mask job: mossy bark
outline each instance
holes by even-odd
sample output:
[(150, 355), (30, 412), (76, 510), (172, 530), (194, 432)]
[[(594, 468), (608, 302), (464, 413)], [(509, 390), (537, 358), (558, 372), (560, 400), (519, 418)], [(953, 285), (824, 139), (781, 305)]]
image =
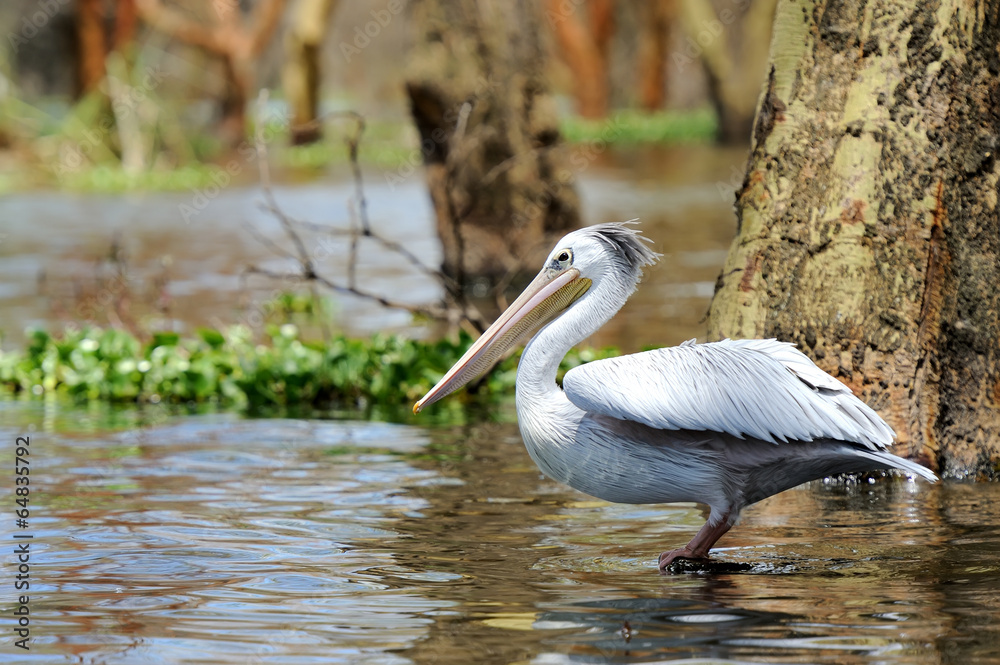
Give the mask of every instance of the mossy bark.
[(900, 453), (921, 460), (949, 475), (998, 478), (1000, 465), (1000, 220), (997, 207), (1000, 172), (995, 156), (1000, 125), (999, 0), (973, 5), (956, 0), (926, 2), (781, 0), (776, 14), (768, 80), (759, 103), (746, 178), (737, 196), (738, 229), (709, 312), (710, 337), (774, 337), (798, 343), (824, 369), (849, 384), (897, 430)]
[(443, 271), (460, 283), (473, 285), (480, 294), (483, 287), (506, 283), (513, 273), (535, 272), (555, 239), (579, 224), (579, 206), (572, 172), (562, 151), (555, 105), (545, 78), (547, 54), (542, 41), (540, 7), (526, 0), (508, 3), (461, 0), (427, 0), (414, 6), (415, 21), (419, 32), (407, 72), (407, 88), (412, 114), (421, 138), (422, 153), (444, 252)]

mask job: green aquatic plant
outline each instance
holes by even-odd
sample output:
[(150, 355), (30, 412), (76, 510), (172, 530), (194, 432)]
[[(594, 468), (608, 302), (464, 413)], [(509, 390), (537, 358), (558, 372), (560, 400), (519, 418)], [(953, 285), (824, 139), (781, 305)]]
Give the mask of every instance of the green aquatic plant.
[(718, 131), (718, 120), (716, 114), (709, 108), (687, 111), (665, 111), (650, 113), (633, 110), (623, 110), (603, 119), (591, 119), (574, 116), (564, 118), (560, 125), (563, 136), (571, 144), (611, 144), (616, 145), (706, 143), (714, 140)]
[[(374, 411), (380, 414), (397, 414), (406, 410), (440, 378), (474, 340), (463, 332), (457, 340), (423, 341), (381, 334), (363, 340), (339, 335), (324, 341), (305, 341), (294, 324), (269, 327), (267, 343), (258, 343), (245, 326), (234, 326), (225, 331), (201, 329), (195, 337), (184, 337), (172, 332), (157, 332), (146, 341), (119, 329), (69, 328), (58, 336), (39, 330), (31, 332), (24, 350), (0, 352), (0, 392), (34, 398), (55, 394), (70, 396), (82, 401), (95, 400), (122, 403), (213, 403), (254, 411), (312, 408)], [(517, 357), (504, 360), (460, 400), (449, 401), (448, 411), (461, 410), (463, 404), (487, 405), (512, 399)], [(579, 364), (618, 353), (613, 349), (585, 349), (569, 353), (563, 365), (563, 371)]]
[[(223, 186), (231, 182), (252, 184), (257, 170), (252, 137), (248, 136), (234, 152), (207, 132), (187, 133), (178, 122), (174, 110), (145, 131), (153, 138), (141, 169), (122, 162), (117, 129), (95, 133), (89, 129), (99, 123), (105, 110), (99, 96), (92, 96), (56, 117), (21, 102), (0, 100), (0, 134), (16, 135), (3, 121), (5, 109), (18, 117), (31, 119), (32, 132), (18, 135), (28, 159), (12, 161), (9, 169), (0, 165), (0, 193), (39, 187), (52, 187), (72, 191), (112, 193), (128, 191), (183, 191)], [(610, 145), (669, 144), (713, 141), (719, 124), (711, 108), (651, 113), (625, 110), (598, 121), (570, 115), (560, 120), (560, 130), (568, 143), (586, 147)], [(358, 163), (366, 167), (387, 170), (418, 168), (422, 163), (420, 138), (410, 121), (404, 118), (369, 118), (365, 120), (364, 146), (357, 154)], [(288, 126), (272, 121), (263, 132), (279, 168), (302, 171), (344, 167), (351, 163), (351, 153), (344, 149), (344, 129), (332, 122), (326, 137), (314, 144), (290, 146)]]

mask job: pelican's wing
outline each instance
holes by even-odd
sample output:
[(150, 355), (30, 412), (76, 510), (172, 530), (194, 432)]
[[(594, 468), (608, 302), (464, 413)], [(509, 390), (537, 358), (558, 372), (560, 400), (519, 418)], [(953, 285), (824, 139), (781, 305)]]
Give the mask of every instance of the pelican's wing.
[(693, 340), (678, 346), (588, 363), (568, 371), (563, 382), (564, 391), (573, 404), (584, 410), (661, 429), (722, 431), (739, 437), (751, 436), (769, 442), (826, 438), (855, 442), (879, 451), (892, 442), (895, 432), (846, 386), (817, 367), (792, 344), (771, 340), (731, 340), (697, 345)]

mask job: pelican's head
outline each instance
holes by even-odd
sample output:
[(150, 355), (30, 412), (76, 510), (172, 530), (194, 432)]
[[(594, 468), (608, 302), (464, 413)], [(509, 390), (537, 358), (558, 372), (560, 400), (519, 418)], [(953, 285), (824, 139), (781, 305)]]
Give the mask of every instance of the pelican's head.
[(653, 264), (659, 256), (648, 247), (648, 240), (626, 222), (596, 225), (575, 231), (563, 237), (548, 256), (541, 271), (525, 290), (483, 334), (444, 376), (414, 407), (414, 413), (458, 389), (493, 366), (507, 351), (529, 338), (533, 333), (565, 311), (593, 287), (593, 294), (602, 293), (615, 304), (610, 317), (634, 290), (644, 267)]

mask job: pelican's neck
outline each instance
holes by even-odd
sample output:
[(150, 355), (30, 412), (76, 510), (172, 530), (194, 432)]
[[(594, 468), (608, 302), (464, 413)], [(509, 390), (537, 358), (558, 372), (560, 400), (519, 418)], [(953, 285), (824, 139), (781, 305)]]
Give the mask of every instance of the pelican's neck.
[(601, 285), (595, 286), (557, 318), (546, 326), (529, 341), (522, 354), (517, 371), (516, 390), (518, 401), (549, 397), (562, 393), (556, 381), (559, 365), (570, 349), (594, 333), (619, 311), (635, 288), (635, 283), (628, 284), (606, 281)]

